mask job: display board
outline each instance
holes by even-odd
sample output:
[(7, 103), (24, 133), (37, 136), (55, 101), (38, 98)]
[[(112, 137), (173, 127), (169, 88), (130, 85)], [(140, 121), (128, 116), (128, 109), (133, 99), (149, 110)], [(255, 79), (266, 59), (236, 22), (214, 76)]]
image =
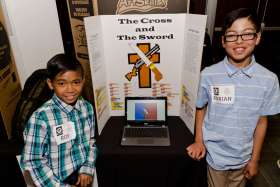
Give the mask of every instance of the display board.
[(37, 69), (45, 68), (48, 61), (51, 58), (56, 54), (65, 52), (64, 50), (56, 5), (55, 1), (21, 0), (1, 0), (1, 4), (6, 16), (5, 16), (8, 33), (16, 64), (18, 68), (17, 69), (22, 87), (29, 76)]
[(115, 116), (124, 115), (124, 98), (127, 96), (166, 96), (168, 99), (168, 115), (181, 116), (193, 133), (195, 109), (195, 103), (198, 83), (206, 21), (206, 16), (202, 15), (186, 14), (139, 14), (137, 15), (109, 15), (97, 16), (85, 18), (85, 24), (94, 91), (96, 112), (99, 133), (101, 133), (102, 129), (110, 116)]
[(205, 33), (206, 18), (204, 19), (198, 16), (186, 16), (186, 22), (184, 30), (184, 44), (182, 64), (181, 65), (182, 77), (181, 81), (180, 116), (192, 133), (194, 133), (194, 129), (196, 106), (196, 102), (198, 87), (200, 73), (204, 39)]
[(91, 75), (89, 62), (87, 45), (86, 41), (86, 37), (83, 19), (84, 17), (93, 16), (94, 14), (94, 4), (93, 0), (67, 0), (68, 11), (70, 20), (71, 30), (73, 41), (75, 51), (75, 55), (77, 59), (82, 65), (85, 72), (85, 85), (83, 89), (83, 94), (82, 94), (85, 98), (91, 102), (93, 102), (94, 98), (92, 92), (93, 94)]
[(107, 15), (118, 14), (142, 14), (142, 13), (146, 14), (165, 13), (163, 14), (172, 13), (187, 13), (189, 9), (189, 6), (190, 0), (151, 0), (153, 1), (141, 0), (134, 1), (128, 0), (96, 0), (98, 3), (98, 14), (100, 15), (109, 14)]
[(19, 100), (21, 92), (21, 88), (19, 79), (13, 55), (13, 52), (10, 45), (9, 36), (6, 28), (6, 24), (3, 11), (2, 6), (0, 6), (0, 91), (1, 89), (0, 96), (0, 121), (5, 127), (6, 133), (0, 133), (3, 134), (7, 134), (8, 138), (11, 138), (12, 130), (12, 120), (13, 116), (16, 106), (18, 100)]

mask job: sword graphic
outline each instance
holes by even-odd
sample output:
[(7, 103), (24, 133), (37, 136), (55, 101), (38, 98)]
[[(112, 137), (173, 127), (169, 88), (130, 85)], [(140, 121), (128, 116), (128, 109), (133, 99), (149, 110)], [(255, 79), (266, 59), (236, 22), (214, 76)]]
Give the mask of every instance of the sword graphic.
[(132, 77), (137, 75), (137, 71), (139, 67), (140, 67), (144, 64), (146, 64), (151, 70), (154, 74), (155, 76), (155, 80), (159, 81), (160, 80), (162, 79), (162, 75), (161, 73), (149, 59), (155, 53), (160, 50), (160, 48), (158, 44), (157, 44), (149, 51), (145, 54), (136, 46), (131, 43), (129, 45), (133, 51), (137, 53), (137, 54), (140, 58), (135, 64), (131, 72), (127, 73), (125, 77), (130, 81)]

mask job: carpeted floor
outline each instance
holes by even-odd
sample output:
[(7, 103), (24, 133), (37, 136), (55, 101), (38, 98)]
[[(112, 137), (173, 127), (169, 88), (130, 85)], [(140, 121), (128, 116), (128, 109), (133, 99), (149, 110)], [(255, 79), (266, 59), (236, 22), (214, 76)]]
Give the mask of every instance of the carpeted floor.
[(269, 124), (267, 133), (263, 147), (262, 154), (262, 156), (260, 164), (260, 169), (258, 174), (253, 180), (249, 182), (247, 186), (250, 187), (280, 187), (280, 170), (277, 166), (276, 161), (277, 163), (277, 159), (280, 159), (280, 114), (278, 114), (278, 115), (270, 117), (269, 118)]

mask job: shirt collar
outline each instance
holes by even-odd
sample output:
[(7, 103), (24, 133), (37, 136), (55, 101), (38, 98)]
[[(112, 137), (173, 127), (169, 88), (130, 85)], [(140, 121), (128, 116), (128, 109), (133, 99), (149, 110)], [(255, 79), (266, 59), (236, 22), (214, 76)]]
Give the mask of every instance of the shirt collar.
[(233, 65), (229, 62), (227, 57), (225, 57), (223, 61), (229, 77), (231, 77), (235, 75), (239, 72), (243, 73), (245, 75), (250, 78), (253, 76), (254, 71), (254, 67), (256, 63), (255, 58), (256, 57), (252, 56), (252, 59), (249, 65), (243, 68), (238, 68)]
[(63, 111), (66, 113), (68, 113), (76, 109), (76, 110), (81, 111), (81, 102), (82, 102), (80, 98), (80, 96), (74, 106), (68, 104), (63, 101), (58, 97), (56, 96), (58, 95), (54, 94), (52, 99), (57, 106)]

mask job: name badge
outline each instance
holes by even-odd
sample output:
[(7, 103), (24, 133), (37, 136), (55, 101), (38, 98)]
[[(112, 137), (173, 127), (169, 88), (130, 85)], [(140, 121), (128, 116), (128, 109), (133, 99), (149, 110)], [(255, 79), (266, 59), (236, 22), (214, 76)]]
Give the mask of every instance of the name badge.
[(213, 103), (222, 104), (232, 104), (234, 103), (235, 95), (235, 89), (234, 85), (219, 85), (217, 86), (211, 86), (211, 91), (212, 101)]
[(76, 138), (76, 134), (74, 124), (73, 122), (67, 122), (64, 124), (53, 127), (53, 134), (58, 145), (62, 144), (63, 143), (67, 142)]

